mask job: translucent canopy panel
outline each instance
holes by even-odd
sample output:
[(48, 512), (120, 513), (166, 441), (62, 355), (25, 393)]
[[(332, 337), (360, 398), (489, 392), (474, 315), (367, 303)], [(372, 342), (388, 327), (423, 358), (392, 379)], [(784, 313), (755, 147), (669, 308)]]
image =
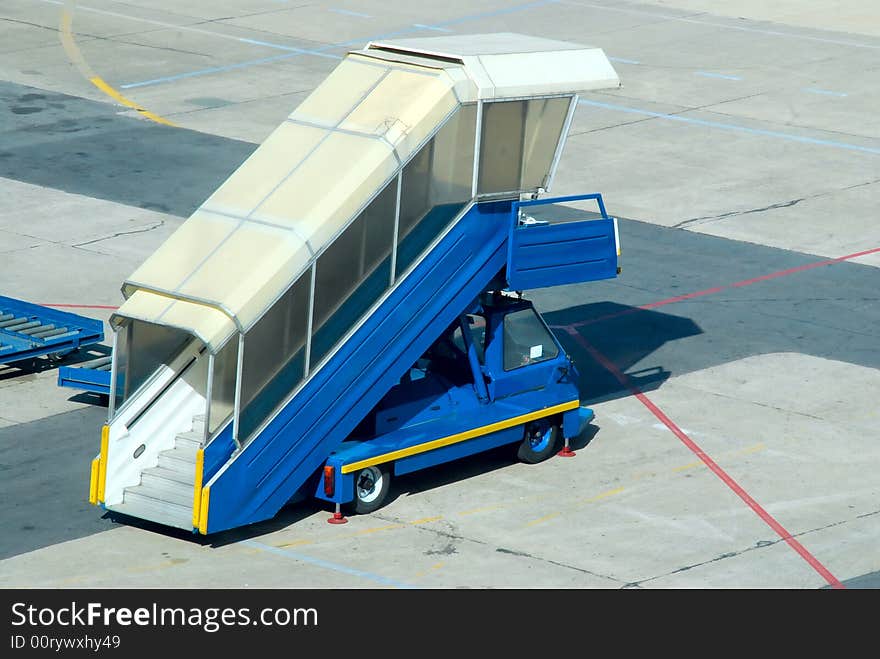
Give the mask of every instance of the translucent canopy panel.
[(221, 310), (210, 306), (176, 299), (144, 290), (136, 290), (111, 317), (111, 323), (116, 329), (133, 321), (143, 321), (181, 330), (199, 339), (213, 352), (236, 332), (236, 326), (229, 316)]
[[(141, 289), (191, 303), (202, 301), (214, 310), (223, 309), (233, 324), (248, 330), (387, 183), (396, 177), (398, 170), (458, 107), (452, 81), (445, 73), (432, 68), (381, 62), (351, 54), (265, 141), (175, 233), (131, 275), (122, 288), (126, 298)], [(225, 336), (202, 337), (214, 352)], [(126, 305), (116, 313), (122, 317), (135, 308)]]
[(501, 101), (484, 104), (482, 127), (478, 195), (527, 192), (546, 187), (551, 174), (551, 167), (561, 139), (565, 122), (571, 106), (572, 98), (566, 96), (516, 101)]
[[(601, 49), (514, 34), (468, 35), (376, 43), (347, 55), (341, 63), (180, 228), (135, 271), (122, 288), (127, 301), (112, 318), (118, 326), (126, 317), (181, 328), (200, 338), (215, 354), (235, 332), (248, 332), (308, 272), (315, 271), (308, 303), (313, 354), (304, 367), (314, 364), (342, 336), (365, 305), (374, 301), (411, 265), (461, 209), (474, 199), (474, 146), (481, 141), (477, 193), (493, 195), (538, 189), (545, 184), (563, 135), (571, 96), (578, 91), (620, 85), (616, 74)], [(358, 263), (357, 272), (346, 278), (332, 273), (335, 264)], [(292, 307), (302, 311), (301, 292)], [(484, 101), (481, 125), (477, 101)], [(359, 251), (356, 261), (348, 251)]]

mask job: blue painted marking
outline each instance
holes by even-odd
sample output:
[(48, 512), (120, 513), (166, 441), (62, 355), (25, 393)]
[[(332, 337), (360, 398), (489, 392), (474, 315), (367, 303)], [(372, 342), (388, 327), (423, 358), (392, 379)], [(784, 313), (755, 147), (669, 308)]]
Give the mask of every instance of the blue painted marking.
[(610, 61), (628, 64), (637, 65), (641, 63), (638, 61), (624, 58), (612, 57), (609, 56), (608, 58)]
[(820, 139), (767, 130), (750, 128), (733, 124), (729, 124), (644, 110), (625, 106), (581, 99), (580, 104), (663, 119), (721, 129), (789, 140), (813, 145), (826, 146), (848, 150), (880, 155), (880, 149), (841, 142)]
[[(188, 78), (216, 73), (220, 73), (276, 61), (308, 54), (315, 55), (323, 54), (327, 50), (354, 45), (362, 46), (366, 42), (409, 34), (421, 28), (408, 28), (373, 36), (332, 44), (328, 46), (312, 50), (305, 50), (271, 58), (265, 58), (247, 61), (234, 64), (203, 69), (180, 74), (120, 85), (120, 89), (127, 89), (165, 83)], [(555, 3), (559, 0), (539, 0), (539, 1), (478, 14), (469, 15), (424, 27), (441, 29), (445, 26), (522, 11)]]
[(420, 24), (416, 23), (418, 24), (413, 24), (413, 28), (414, 27), (427, 30), (445, 32), (452, 32), (452, 30), (446, 28), (430, 25)]
[(337, 8), (328, 8), (328, 11), (339, 14), (356, 17), (363, 18), (372, 18), (372, 16), (364, 13), (353, 11)]
[(340, 60), (343, 57), (329, 53), (325, 53), (318, 50), (305, 49), (256, 40), (244, 38), (239, 38), (238, 41), (255, 45), (263, 46), (286, 51), (293, 52), (299, 54), (309, 54), (322, 57)]
[(413, 585), (401, 582), (376, 574), (306, 555), (301, 553), (283, 549), (252, 540), (243, 540), (242, 544), (285, 557), (334, 571), (370, 580), (381, 584), (398, 588), (411, 589)]
[(169, 82), (213, 73), (217, 73), (242, 68), (248, 67), (253, 65), (274, 62), (302, 55), (302, 53), (290, 53), (286, 54), (270, 57), (229, 65), (188, 72), (139, 82), (125, 84), (118, 86), (122, 89), (127, 89)]
[(697, 71), (696, 74), (705, 77), (717, 78), (738, 81), (742, 80), (742, 78), (738, 76), (733, 75), (716, 73), (701, 71)]
[(470, 15), (433, 24), (434, 27), (439, 27), (453, 25), (460, 23), (503, 15), (513, 13), (557, 3), (559, 0), (538, 0), (538, 1), (490, 11), (478, 14)]
[(847, 93), (839, 92), (832, 91), (815, 88), (803, 88), (802, 92), (803, 91), (810, 93), (840, 97), (846, 97), (849, 95)]

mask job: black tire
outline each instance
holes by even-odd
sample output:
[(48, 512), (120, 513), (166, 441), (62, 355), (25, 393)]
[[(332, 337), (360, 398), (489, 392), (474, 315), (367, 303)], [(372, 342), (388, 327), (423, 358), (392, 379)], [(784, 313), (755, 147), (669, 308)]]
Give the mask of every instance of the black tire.
[(524, 437), (517, 450), (517, 457), (523, 462), (530, 464), (536, 464), (549, 458), (557, 452), (561, 431), (558, 423), (543, 422), (534, 422), (526, 425), (524, 431)]
[(381, 508), (385, 503), (390, 490), (391, 476), (389, 465), (377, 465), (369, 467), (365, 467), (354, 474), (354, 499), (348, 506), (351, 512), (358, 514), (369, 514)]

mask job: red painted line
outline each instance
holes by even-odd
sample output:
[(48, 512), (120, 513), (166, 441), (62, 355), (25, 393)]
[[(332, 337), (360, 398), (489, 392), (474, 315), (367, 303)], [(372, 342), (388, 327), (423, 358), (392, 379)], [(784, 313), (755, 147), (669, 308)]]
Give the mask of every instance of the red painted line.
[(563, 326), (553, 326), (562, 329), (576, 328), (651, 309), (686, 300), (722, 292), (727, 289), (738, 288), (820, 267), (832, 265), (875, 253), (880, 253), (880, 247), (878, 247), (831, 259), (827, 259), (771, 273), (726, 285), (719, 286), (704, 290), (665, 299), (650, 303), (612, 314)]
[(59, 308), (73, 308), (96, 309), (100, 309), (115, 310), (119, 308), (118, 306), (102, 305), (74, 304), (52, 303), (41, 303), (40, 306)]
[(712, 294), (723, 291), (725, 287), (721, 286), (679, 296), (639, 306), (638, 309), (645, 310), (685, 300)]
[(625, 387), (690, 450), (738, 496), (776, 533), (834, 588), (841, 589), (846, 587), (771, 515), (707, 454), (673, 421), (639, 389), (630, 380), (618, 367), (595, 348), (573, 328), (567, 328), (567, 332), (587, 350), (595, 360), (613, 375)]

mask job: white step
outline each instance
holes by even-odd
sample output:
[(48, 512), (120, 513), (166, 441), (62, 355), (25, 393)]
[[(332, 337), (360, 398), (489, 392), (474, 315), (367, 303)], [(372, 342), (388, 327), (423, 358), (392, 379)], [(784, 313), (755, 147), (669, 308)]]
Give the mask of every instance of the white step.
[(192, 509), (178, 505), (146, 498), (132, 497), (126, 494), (124, 503), (107, 506), (109, 510), (169, 526), (192, 531)]
[(194, 471), (188, 473), (181, 471), (158, 466), (145, 469), (141, 475), (141, 485), (154, 484), (158, 486), (163, 486), (167, 483), (176, 483), (184, 485), (192, 489), (194, 486)]
[(193, 451), (199, 450), (204, 435), (191, 431), (176, 434), (175, 441), (175, 447)]
[(193, 417), (192, 426), (191, 432), (195, 433), (200, 436), (204, 435), (206, 419), (205, 414), (198, 414)]
[(196, 452), (180, 448), (176, 448), (160, 452), (158, 458), (158, 466), (161, 467), (189, 474), (190, 478), (194, 478), (196, 457)]
[(160, 485), (152, 484), (143, 484), (125, 488), (123, 498), (123, 502), (148, 498), (159, 502), (173, 504), (188, 508), (192, 513), (193, 498), (194, 494), (193, 487), (171, 481), (165, 481), (169, 484)]

